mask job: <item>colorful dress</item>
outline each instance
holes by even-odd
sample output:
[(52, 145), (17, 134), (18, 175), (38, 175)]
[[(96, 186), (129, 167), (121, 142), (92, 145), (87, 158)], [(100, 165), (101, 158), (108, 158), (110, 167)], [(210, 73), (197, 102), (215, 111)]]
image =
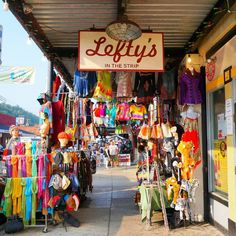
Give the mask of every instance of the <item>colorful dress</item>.
[(99, 100), (103, 100), (101, 101), (108, 100), (112, 100), (112, 92), (111, 81), (111, 77), (110, 72), (106, 71), (99, 71), (97, 77), (98, 75), (98, 82), (96, 87), (94, 93), (93, 97)]

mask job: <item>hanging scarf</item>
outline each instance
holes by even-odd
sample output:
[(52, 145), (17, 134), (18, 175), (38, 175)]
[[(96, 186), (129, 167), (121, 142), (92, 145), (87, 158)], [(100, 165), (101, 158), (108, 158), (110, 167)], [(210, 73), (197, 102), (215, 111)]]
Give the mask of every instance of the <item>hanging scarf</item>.
[(32, 150), (31, 149), (32, 147), (31, 142), (27, 142), (25, 145), (25, 150), (26, 148), (25, 153), (25, 155), (32, 155)]
[(37, 141), (33, 141), (32, 144), (31, 149), (33, 150), (31, 151), (33, 156), (34, 155), (36, 154), (36, 149)]
[[(32, 205), (32, 178), (27, 178), (26, 181), (25, 193), (26, 201), (25, 217), (26, 222), (27, 221), (29, 221), (31, 217)], [(36, 205), (36, 202), (35, 203)]]
[(25, 151), (25, 144), (21, 142), (17, 142), (15, 146), (16, 151), (16, 155), (24, 155)]
[[(41, 154), (38, 159), (38, 177), (43, 177), (44, 175), (43, 171), (44, 169), (44, 155)], [(38, 193), (37, 195), (39, 200), (42, 196), (43, 198), (43, 178), (38, 178)]]
[(12, 177), (12, 169), (11, 160), (11, 156), (7, 156), (6, 159), (7, 173), (7, 177)]
[(21, 212), (21, 203), (22, 191), (21, 178), (16, 178), (14, 179), (14, 178), (12, 179), (13, 183), (12, 197), (13, 203), (13, 215), (20, 214)]
[(22, 163), (21, 156), (18, 156), (18, 177), (21, 178), (22, 176)]
[(32, 156), (26, 156), (26, 173), (27, 177), (31, 177), (32, 171), (31, 172), (32, 166)]
[(22, 207), (21, 216), (23, 219), (23, 223), (26, 224), (27, 224), (25, 217), (26, 207), (26, 199), (25, 195), (26, 183), (26, 179), (24, 178), (23, 177), (21, 181), (22, 189)]
[(12, 197), (11, 199), (12, 191), (12, 180), (11, 178), (7, 178), (6, 184), (4, 192), (5, 202), (4, 201), (3, 213), (7, 216), (5, 217), (9, 217), (11, 215), (12, 211)]
[(38, 189), (37, 182), (37, 178), (32, 178), (32, 211), (31, 220), (31, 224), (34, 225), (36, 224), (36, 196)]
[(21, 158), (22, 166), (21, 165), (22, 169), (22, 177), (26, 177), (27, 176), (26, 167), (26, 156), (22, 156)]
[(12, 176), (13, 178), (17, 178), (18, 176), (18, 157), (17, 156), (13, 156), (12, 154), (11, 158), (12, 170)]
[(36, 155), (32, 155), (32, 177), (36, 177), (37, 175), (37, 164), (38, 156)]

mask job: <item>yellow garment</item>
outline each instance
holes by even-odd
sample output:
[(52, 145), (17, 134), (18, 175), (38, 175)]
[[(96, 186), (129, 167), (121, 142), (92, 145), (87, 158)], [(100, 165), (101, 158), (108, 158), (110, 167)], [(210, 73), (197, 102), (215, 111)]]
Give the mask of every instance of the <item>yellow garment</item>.
[(106, 71), (101, 71), (97, 72), (97, 78), (98, 80), (97, 85), (95, 89), (93, 97), (99, 100), (112, 100), (112, 92), (111, 81), (111, 77), (110, 72)]
[(25, 145), (25, 150), (26, 148), (25, 155), (27, 156), (32, 154), (31, 150), (32, 144), (31, 146), (31, 142), (27, 142)]
[(77, 130), (77, 123), (74, 128), (66, 127), (65, 131), (66, 133), (71, 135), (71, 141), (75, 141), (75, 137)]
[(27, 177), (31, 177), (32, 175), (32, 156), (26, 156), (26, 171)]
[(22, 203), (21, 199), (22, 195), (22, 191), (21, 178), (14, 178), (12, 179), (13, 185), (12, 184), (13, 189), (12, 192), (13, 208), (13, 215), (19, 214), (20, 216), (22, 208)]
[(142, 105), (134, 104), (130, 106), (130, 112), (132, 121), (133, 120), (142, 120), (148, 118), (148, 116), (146, 108), (144, 105)]

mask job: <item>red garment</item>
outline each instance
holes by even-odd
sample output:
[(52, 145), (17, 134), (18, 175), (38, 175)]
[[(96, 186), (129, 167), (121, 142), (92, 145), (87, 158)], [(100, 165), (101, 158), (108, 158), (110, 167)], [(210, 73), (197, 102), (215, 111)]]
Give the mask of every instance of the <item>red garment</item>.
[(194, 146), (193, 153), (196, 154), (199, 150), (199, 136), (197, 131), (195, 130), (191, 130), (193, 131), (186, 131), (182, 136), (182, 141), (187, 142), (191, 142), (191, 140)]
[(60, 101), (54, 102), (52, 104), (53, 122), (53, 128), (52, 141), (56, 142), (58, 141), (57, 137), (59, 133), (64, 131), (65, 129), (65, 120), (64, 107), (63, 103), (59, 100)]
[(61, 84), (61, 81), (59, 76), (56, 76), (55, 80), (53, 82), (53, 95), (57, 95), (56, 94)]

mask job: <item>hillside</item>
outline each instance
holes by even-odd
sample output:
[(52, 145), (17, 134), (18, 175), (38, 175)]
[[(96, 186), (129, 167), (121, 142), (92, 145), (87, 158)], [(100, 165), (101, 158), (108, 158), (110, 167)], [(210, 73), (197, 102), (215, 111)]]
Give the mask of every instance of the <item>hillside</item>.
[(16, 117), (24, 117), (25, 119), (25, 123), (28, 120), (30, 126), (32, 126), (39, 123), (39, 118), (35, 115), (34, 114), (27, 111), (18, 106), (12, 106), (8, 104), (4, 103), (0, 103), (0, 113), (10, 115)]

